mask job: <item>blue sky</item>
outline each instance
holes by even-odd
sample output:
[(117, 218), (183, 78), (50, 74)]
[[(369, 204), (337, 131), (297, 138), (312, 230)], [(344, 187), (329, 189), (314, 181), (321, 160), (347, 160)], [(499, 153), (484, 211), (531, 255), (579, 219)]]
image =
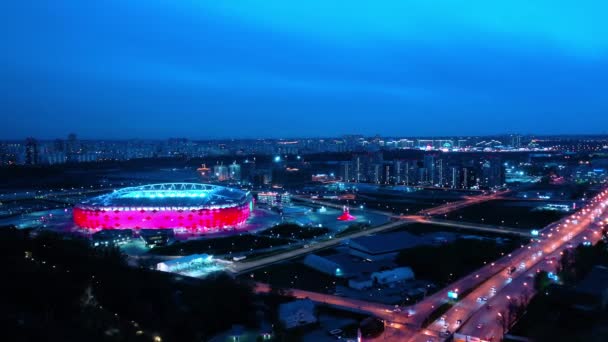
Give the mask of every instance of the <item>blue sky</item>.
[(330, 1), (326, 0), (284, 1), (105, 0), (100, 2), (73, 0), (19, 0), (0, 13), (3, 48), (0, 57), (0, 73), (4, 82), (0, 87), (0, 137), (9, 138), (66, 136), (70, 131), (87, 138), (250, 137), (333, 136), (350, 133), (393, 135), (430, 135), (520, 133), (602, 133), (608, 125), (608, 98), (605, 85), (608, 78), (608, 4), (604, 1), (465, 1)]

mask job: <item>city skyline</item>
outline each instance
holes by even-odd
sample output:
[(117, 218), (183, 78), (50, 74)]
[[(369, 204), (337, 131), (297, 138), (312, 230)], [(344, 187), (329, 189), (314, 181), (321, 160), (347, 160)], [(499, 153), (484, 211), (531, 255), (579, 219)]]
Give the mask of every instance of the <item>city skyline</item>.
[(490, 135), (508, 132), (532, 132), (540, 134), (603, 133), (608, 122), (608, 103), (599, 84), (608, 75), (606, 25), (601, 20), (606, 4), (594, 1), (572, 7), (545, 1), (533, 5), (520, 1), (502, 5), (474, 1), (463, 5), (450, 0), (435, 4), (389, 1), (383, 6), (354, 2), (329, 4), (318, 0), (303, 6), (276, 1), (229, 4), (205, 2), (166, 3), (162, 2), (114, 1), (86, 4), (71, 0), (57, 4), (53, 2), (14, 4), (0, 25), (13, 35), (6, 40), (7, 52), (1, 56), (5, 84), (0, 135), (9, 138), (64, 136), (68, 132), (77, 132), (79, 136), (92, 139), (190, 137), (195, 139), (268, 137), (337, 136), (354, 132), (369, 135)]

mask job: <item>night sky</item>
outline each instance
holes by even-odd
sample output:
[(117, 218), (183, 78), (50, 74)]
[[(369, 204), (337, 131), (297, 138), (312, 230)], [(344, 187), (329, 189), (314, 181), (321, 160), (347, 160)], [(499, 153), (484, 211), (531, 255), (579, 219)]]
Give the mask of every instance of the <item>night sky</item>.
[(608, 128), (608, 1), (526, 0), (495, 1), (481, 0), (359, 1), (213, 0), (17, 0), (0, 11), (0, 76), (0, 139), (33, 137), (44, 138), (63, 137), (73, 131), (83, 138), (254, 137), (333, 136), (350, 133), (404, 136), (512, 133), (603, 133)]

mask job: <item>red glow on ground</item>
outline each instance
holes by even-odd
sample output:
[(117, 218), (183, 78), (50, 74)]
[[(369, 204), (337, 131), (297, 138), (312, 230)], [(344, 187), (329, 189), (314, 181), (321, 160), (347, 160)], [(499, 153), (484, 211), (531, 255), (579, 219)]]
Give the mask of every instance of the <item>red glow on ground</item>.
[(357, 218), (350, 214), (348, 207), (344, 207), (342, 215), (337, 218), (338, 220), (343, 221), (349, 221), (354, 220)]

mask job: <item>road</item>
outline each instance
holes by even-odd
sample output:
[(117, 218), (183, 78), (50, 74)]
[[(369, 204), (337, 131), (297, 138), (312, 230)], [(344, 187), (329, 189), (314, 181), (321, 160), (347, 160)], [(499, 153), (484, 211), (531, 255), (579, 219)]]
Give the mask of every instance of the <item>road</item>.
[[(325, 201), (317, 199), (313, 199), (303, 196), (299, 195), (295, 195), (291, 197), (293, 200), (298, 201), (304, 202), (312, 204), (342, 210), (346, 204), (342, 204), (331, 202)], [(385, 216), (392, 217), (395, 215), (391, 211), (387, 211), (376, 209), (367, 208), (363, 209), (359, 209), (358, 207), (349, 208), (353, 214), (359, 211), (363, 211)]]
[[(323, 249), (334, 246), (348, 239), (379, 233), (384, 231), (391, 230), (404, 225), (418, 222), (424, 218), (420, 216), (397, 216), (398, 221), (390, 222), (383, 225), (344, 236), (334, 238), (311, 245), (307, 248), (303, 248), (287, 251), (283, 253), (271, 256), (253, 261), (236, 263), (230, 267), (230, 271), (237, 274), (252, 271), (270, 264), (291, 259), (301, 256)], [(459, 209), (471, 205), (495, 199), (507, 192), (505, 191), (486, 196), (472, 197), (468, 197), (464, 200), (445, 204), (438, 207), (422, 211), (426, 215), (435, 215), (444, 214), (450, 211)], [(322, 205), (335, 206), (338, 204), (298, 197), (301, 200)], [(366, 210), (380, 213), (384, 215), (392, 215), (392, 214), (376, 210), (372, 210), (366, 209)], [(475, 229), (480, 229), (476, 226)]]
[[(393, 306), (387, 305), (350, 298), (327, 294), (296, 289), (282, 289), (291, 296), (302, 299), (307, 298), (315, 302), (334, 306), (338, 307), (351, 309), (354, 311), (364, 312), (385, 320), (391, 322), (403, 324), (407, 324), (407, 317), (399, 313), (393, 312), (394, 308)], [(256, 283), (255, 290), (256, 293), (268, 293), (272, 287), (268, 284), (260, 283)]]
[[(591, 203), (577, 218), (570, 217), (570, 222), (564, 223), (550, 232), (553, 236), (546, 240), (559, 240), (555, 242), (551, 242), (537, 247), (537, 255), (541, 253), (541, 257), (528, 259), (526, 271), (521, 273), (499, 291), (489, 302), (491, 309), (478, 309), (458, 332), (462, 334), (479, 337), (485, 339), (493, 338), (500, 339), (512, 323), (513, 316), (510, 320), (508, 316), (510, 302), (517, 300), (526, 302), (534, 293), (533, 285), (535, 273), (540, 271), (555, 272), (557, 264), (564, 250), (578, 245), (584, 242), (595, 243), (601, 239), (601, 227), (594, 224), (595, 217), (606, 218), (605, 210), (608, 205), (608, 201), (601, 197), (595, 203)], [(520, 294), (529, 292), (528, 298), (520, 298)], [(573, 224), (573, 219), (579, 222)]]
[(477, 196), (465, 196), (464, 200), (447, 203), (443, 205), (419, 211), (417, 214), (430, 216), (431, 215), (443, 215), (448, 213), (471, 205), (480, 203), (501, 198), (505, 195), (511, 192), (510, 190), (504, 190), (489, 195)]
[(345, 240), (377, 233), (388, 230), (394, 229), (404, 225), (410, 224), (414, 221), (394, 221), (377, 227), (357, 232), (341, 237), (337, 237), (310, 245), (306, 248), (304, 247), (253, 261), (236, 263), (230, 266), (230, 271), (237, 274), (251, 271), (268, 265), (274, 263), (287, 260), (301, 256), (323, 249), (334, 246), (341, 243)]
[[(533, 294), (533, 281), (534, 273), (538, 270), (554, 271), (554, 257), (558, 260), (562, 251), (585, 241), (595, 242), (600, 239), (599, 229), (594, 224), (594, 220), (605, 213), (608, 202), (605, 198), (608, 192), (604, 191), (591, 201), (582, 210), (549, 226), (543, 231), (544, 239), (534, 241), (495, 262), (491, 277), (486, 277), (488, 270), (479, 270), (476, 274), (482, 274), (487, 280), (479, 285), (469, 294), (458, 302), (440, 318), (411, 338), (410, 341), (438, 341), (446, 339), (440, 336), (446, 327), (450, 331), (457, 330), (461, 333), (486, 339), (490, 337), (497, 339), (501, 337), (503, 328), (498, 313), (508, 312), (509, 298), (520, 298), (523, 293), (523, 299), (529, 299)], [(510, 277), (507, 273), (507, 266), (515, 266), (518, 270)], [(488, 302), (477, 300), (483, 297), (488, 298)], [(487, 304), (491, 305), (489, 310)]]
[(411, 215), (408, 217), (404, 217), (403, 220), (408, 218), (417, 222), (455, 228), (473, 230), (481, 232), (486, 232), (503, 234), (508, 235), (514, 235), (522, 237), (532, 237), (531, 233), (520, 228), (507, 227), (503, 226), (495, 226), (483, 224), (473, 223), (458, 221), (454, 221), (416, 215)]

